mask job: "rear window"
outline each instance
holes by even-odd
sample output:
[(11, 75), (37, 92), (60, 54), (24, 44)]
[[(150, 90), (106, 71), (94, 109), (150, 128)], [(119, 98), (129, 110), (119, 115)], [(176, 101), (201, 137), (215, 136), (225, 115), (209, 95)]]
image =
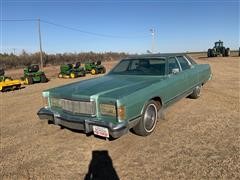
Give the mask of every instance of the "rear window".
[(177, 58), (180, 64), (183, 71), (189, 69), (190, 69), (190, 65), (186, 59), (182, 56), (177, 56)]
[(192, 65), (197, 64), (191, 57), (187, 56), (184, 57), (188, 59), (188, 60)]
[(170, 57), (168, 60), (168, 74), (172, 74), (173, 73), (173, 69), (179, 69), (180, 70), (179, 66), (175, 57)]

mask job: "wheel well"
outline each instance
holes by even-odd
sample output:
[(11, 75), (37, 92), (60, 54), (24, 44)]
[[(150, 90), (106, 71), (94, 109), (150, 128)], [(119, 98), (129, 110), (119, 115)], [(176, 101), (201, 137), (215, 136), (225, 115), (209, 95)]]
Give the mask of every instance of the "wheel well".
[(153, 100), (158, 103), (158, 108), (157, 106), (158, 110), (162, 107), (162, 101), (160, 97), (155, 97), (150, 100)]

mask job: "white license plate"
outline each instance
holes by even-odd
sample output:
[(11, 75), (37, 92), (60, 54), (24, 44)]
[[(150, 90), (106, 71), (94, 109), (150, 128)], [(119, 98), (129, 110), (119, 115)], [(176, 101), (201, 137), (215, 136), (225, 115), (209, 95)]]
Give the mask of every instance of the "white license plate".
[(95, 126), (93, 124), (93, 131), (95, 135), (99, 135), (100, 136), (109, 138), (109, 132), (107, 128), (103, 127)]

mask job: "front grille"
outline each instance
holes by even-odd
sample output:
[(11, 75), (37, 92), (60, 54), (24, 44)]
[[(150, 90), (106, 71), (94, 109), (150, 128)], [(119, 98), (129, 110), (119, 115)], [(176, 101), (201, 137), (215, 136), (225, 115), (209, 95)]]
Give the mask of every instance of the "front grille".
[(96, 106), (94, 101), (76, 101), (72, 100), (64, 99), (51, 98), (50, 101), (51, 101), (50, 103), (52, 107), (57, 107), (62, 109), (63, 110), (76, 114), (80, 114), (95, 115), (96, 113)]

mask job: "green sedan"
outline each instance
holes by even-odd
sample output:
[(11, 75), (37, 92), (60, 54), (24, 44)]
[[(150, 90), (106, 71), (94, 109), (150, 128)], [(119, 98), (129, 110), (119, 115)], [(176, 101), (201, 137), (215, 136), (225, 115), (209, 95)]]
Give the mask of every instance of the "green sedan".
[(128, 132), (131, 128), (137, 134), (141, 136), (146, 136), (152, 133), (156, 127), (157, 121), (161, 116), (163, 110), (182, 98), (187, 97), (197, 99), (200, 95), (201, 87), (212, 77), (210, 65), (206, 64), (198, 64), (191, 58), (185, 54), (157, 54), (153, 55), (143, 55), (130, 57), (122, 60), (107, 74), (101, 77), (82, 81), (50, 89), (43, 92), (43, 96), (45, 104), (44, 107), (39, 110), (38, 114), (39, 118), (47, 120), (57, 125), (71, 129), (81, 130), (86, 133), (92, 133), (99, 136), (117, 138)]

